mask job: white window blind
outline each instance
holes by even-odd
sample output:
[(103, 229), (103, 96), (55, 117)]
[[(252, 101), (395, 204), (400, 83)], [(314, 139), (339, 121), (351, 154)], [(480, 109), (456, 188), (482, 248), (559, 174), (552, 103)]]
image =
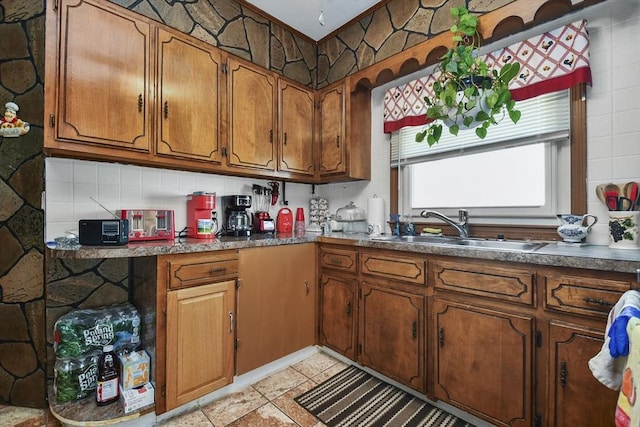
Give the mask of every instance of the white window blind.
[(419, 143), (415, 142), (415, 134), (426, 126), (406, 127), (392, 134), (391, 143), (391, 157), (392, 167), (401, 164), (409, 164), (426, 160), (428, 156), (441, 155), (447, 153), (481, 148), (493, 144), (507, 145), (511, 142), (517, 145), (544, 141), (565, 140), (569, 138), (570, 117), (569, 90), (564, 90), (517, 102), (515, 107), (522, 112), (521, 119), (515, 125), (506, 114), (504, 119), (497, 124), (491, 126), (485, 139), (478, 138), (473, 129), (465, 130), (460, 130), (457, 136), (451, 135), (448, 128), (444, 125), (442, 136), (439, 142), (431, 147), (425, 142)]

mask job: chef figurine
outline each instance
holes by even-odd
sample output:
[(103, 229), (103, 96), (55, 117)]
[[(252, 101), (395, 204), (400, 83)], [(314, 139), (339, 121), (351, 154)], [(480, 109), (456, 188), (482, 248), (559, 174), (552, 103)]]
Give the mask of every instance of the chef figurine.
[(5, 105), (5, 113), (0, 119), (0, 136), (9, 137), (16, 137), (27, 134), (30, 129), (29, 123), (23, 121), (16, 116), (19, 109), (18, 105), (13, 102), (7, 102)]

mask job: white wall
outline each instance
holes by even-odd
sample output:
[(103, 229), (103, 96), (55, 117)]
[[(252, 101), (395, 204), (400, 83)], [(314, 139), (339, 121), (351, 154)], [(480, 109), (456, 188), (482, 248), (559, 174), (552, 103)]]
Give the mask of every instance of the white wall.
[[(599, 222), (590, 233), (589, 242), (597, 244), (608, 244), (607, 210), (595, 196), (595, 186), (602, 183), (615, 182), (640, 181), (640, 107), (637, 102), (640, 95), (640, 0), (610, 0), (563, 19), (556, 26), (582, 18), (589, 19), (588, 28), (592, 44), (591, 57), (593, 85), (587, 92), (588, 130), (588, 212), (598, 216)], [(251, 194), (251, 184), (266, 185), (267, 180), (261, 180), (139, 167), (108, 163), (48, 158), (46, 164), (46, 240), (63, 235), (68, 231), (77, 232), (77, 220), (83, 218), (104, 218), (104, 211), (88, 197), (93, 197), (111, 210), (145, 208), (174, 209), (176, 217), (176, 230), (182, 229), (186, 223), (186, 195), (194, 191), (216, 192), (218, 196), (233, 194)], [(382, 132), (382, 99), (385, 88), (400, 83), (394, 82), (374, 90), (372, 96), (372, 181), (321, 185), (316, 187), (316, 195), (328, 198), (332, 213), (352, 200), (356, 205), (366, 209), (368, 199), (375, 194), (386, 200), (386, 214), (389, 215), (389, 137)], [(303, 207), (307, 209), (311, 196), (311, 185), (299, 184), (286, 184), (286, 195), (290, 208)], [(280, 205), (271, 208), (271, 215), (275, 217)], [(416, 77), (408, 76), (403, 81)]]

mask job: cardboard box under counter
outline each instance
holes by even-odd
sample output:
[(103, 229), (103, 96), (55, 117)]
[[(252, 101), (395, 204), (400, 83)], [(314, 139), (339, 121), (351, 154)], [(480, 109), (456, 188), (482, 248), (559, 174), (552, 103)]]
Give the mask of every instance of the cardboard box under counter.
[(154, 404), (154, 386), (150, 383), (148, 383), (136, 389), (124, 390), (120, 384), (120, 400), (122, 404), (125, 415), (126, 414), (130, 413), (142, 408)]
[(150, 381), (150, 359), (148, 354), (144, 349), (139, 351), (126, 354), (119, 357), (120, 365), (120, 382), (123, 389), (128, 390), (144, 385)]

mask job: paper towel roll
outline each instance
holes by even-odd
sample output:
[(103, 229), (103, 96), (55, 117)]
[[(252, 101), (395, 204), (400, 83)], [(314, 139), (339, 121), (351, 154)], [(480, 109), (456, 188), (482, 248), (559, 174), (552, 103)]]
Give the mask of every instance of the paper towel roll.
[(372, 198), (368, 199), (367, 220), (368, 225), (373, 226), (373, 231), (379, 233), (386, 233), (385, 212), (385, 208), (384, 199), (375, 196)]

